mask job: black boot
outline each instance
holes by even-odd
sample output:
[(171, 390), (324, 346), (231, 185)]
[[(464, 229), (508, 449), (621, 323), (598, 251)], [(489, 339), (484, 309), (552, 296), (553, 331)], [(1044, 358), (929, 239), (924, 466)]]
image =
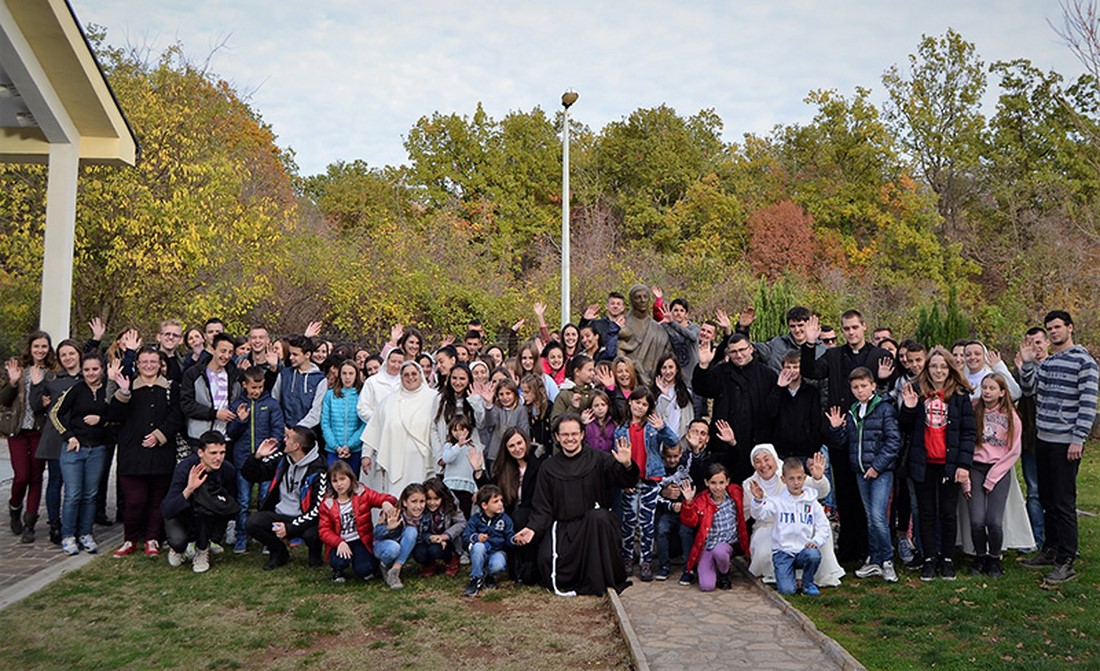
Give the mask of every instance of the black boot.
[(48, 520), (49, 530), (49, 539), (52, 544), (57, 545), (61, 545), (61, 520)]
[(9, 510), (11, 518), (11, 525), (10, 527), (13, 534), (20, 535), (23, 530), (22, 514), (23, 512), (22, 507), (9, 507)]
[(32, 543), (35, 539), (35, 526), (38, 518), (38, 514), (31, 514), (29, 511), (23, 514), (23, 525), (21, 541), (23, 543)]

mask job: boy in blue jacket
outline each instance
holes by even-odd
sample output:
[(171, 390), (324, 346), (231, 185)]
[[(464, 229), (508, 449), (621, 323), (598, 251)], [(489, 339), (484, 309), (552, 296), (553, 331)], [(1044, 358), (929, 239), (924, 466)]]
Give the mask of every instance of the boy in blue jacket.
[(481, 487), (477, 492), (476, 501), (480, 509), (471, 515), (462, 534), (462, 544), (468, 549), (471, 565), (471, 580), (464, 592), (464, 596), (476, 596), (483, 587), (491, 588), (495, 586), (495, 574), (505, 571), (507, 564), (505, 549), (513, 547), (514, 526), (511, 518), (505, 513), (502, 490), (497, 485), (489, 484)]
[(265, 388), (265, 371), (261, 368), (254, 366), (244, 370), (242, 374), (243, 393), (231, 402), (229, 407), (237, 416), (227, 425), (227, 435), (232, 443), (231, 460), (238, 470), (238, 502), (241, 508), (236, 521), (236, 535), (234, 552), (238, 554), (246, 552), (248, 536), (244, 531), (253, 492), (252, 483), (240, 475), (240, 469), (261, 443), (268, 438), (282, 439), (285, 432), (283, 415), (279, 404)]
[(855, 476), (867, 519), (870, 556), (862, 567), (855, 571), (857, 579), (880, 576), (887, 582), (897, 582), (888, 524), (888, 506), (896, 463), (901, 444), (901, 437), (895, 405), (876, 393), (876, 384), (871, 370), (860, 366), (849, 374), (850, 389), (856, 400), (847, 414), (842, 414), (841, 408), (834, 406), (827, 415), (836, 444), (847, 443), (850, 463)]

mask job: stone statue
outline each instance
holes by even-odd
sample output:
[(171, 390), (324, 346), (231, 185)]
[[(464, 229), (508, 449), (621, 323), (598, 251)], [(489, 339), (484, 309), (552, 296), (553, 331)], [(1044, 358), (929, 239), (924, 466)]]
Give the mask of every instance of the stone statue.
[(618, 351), (621, 355), (631, 358), (639, 372), (643, 375), (647, 381), (652, 380), (658, 361), (662, 355), (671, 352), (671, 345), (667, 332), (651, 315), (650, 291), (647, 286), (639, 284), (631, 287), (629, 295), (630, 311), (626, 317), (625, 324), (619, 331)]

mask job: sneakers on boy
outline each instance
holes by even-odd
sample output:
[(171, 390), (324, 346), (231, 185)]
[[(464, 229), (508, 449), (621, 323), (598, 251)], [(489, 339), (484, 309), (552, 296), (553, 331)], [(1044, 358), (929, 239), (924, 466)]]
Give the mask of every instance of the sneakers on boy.
[(913, 561), (915, 549), (911, 541), (907, 537), (903, 537), (898, 540), (898, 555), (903, 564)]
[(898, 583), (898, 578), (895, 569), (893, 561), (888, 560), (883, 562), (881, 568), (882, 576), (885, 582), (890, 583)]
[(815, 597), (820, 595), (820, 590), (815, 584), (811, 583), (810, 585), (804, 586), (802, 592), (807, 596)]
[(235, 538), (233, 553), (238, 554), (243, 554), (247, 552), (247, 547), (248, 539), (247, 535), (242, 533)]
[(177, 568), (182, 565), (185, 559), (185, 555), (176, 551), (170, 547), (168, 553), (168, 562), (170, 567)]
[(943, 559), (940, 568), (940, 575), (944, 580), (953, 581), (956, 579), (956, 570), (953, 563), (953, 560), (949, 559)]
[(920, 580), (922, 581), (929, 582), (934, 580), (936, 575), (936, 569), (934, 560), (928, 558), (924, 563), (920, 575)]
[(383, 574), (383, 578), (386, 584), (389, 586), (391, 590), (398, 590), (403, 589), (403, 583), (401, 582), (400, 575), (401, 567), (393, 566), (386, 570)]
[(640, 579), (644, 582), (653, 582), (654, 576), (650, 562), (641, 562), (640, 567)]
[(96, 554), (98, 551), (98, 547), (92, 535), (90, 534), (85, 534), (80, 537), (80, 544), (83, 549), (90, 554)]
[(470, 597), (476, 596), (482, 588), (482, 582), (481, 578), (474, 578), (472, 577), (468, 585), (464, 591), (463, 596)]
[(494, 589), (498, 586), (494, 575), (490, 574), (485, 576), (483, 580), (483, 588), (488, 589)]
[(194, 573), (204, 573), (210, 569), (210, 552), (209, 548), (204, 550), (197, 550), (194, 558), (192, 562), (192, 569)]
[(333, 568), (331, 581), (335, 584), (343, 584), (347, 581), (342, 571), (334, 570)]
[(689, 570), (685, 570), (681, 575), (678, 581), (678, 584), (684, 586), (690, 586), (696, 582), (696, 576), (694, 572)]
[(62, 538), (61, 547), (63, 553), (67, 555), (75, 555), (79, 554), (79, 547), (74, 536), (70, 536)]
[(872, 577), (882, 577), (882, 569), (880, 565), (871, 562), (870, 557), (865, 560), (865, 564), (855, 571), (855, 577), (862, 579)]
[(1075, 578), (1076, 574), (1070, 562), (1063, 562), (1065, 563), (1056, 564), (1054, 569), (1044, 577), (1045, 582), (1056, 584), (1066, 582)]
[(660, 566), (654, 576), (657, 581), (665, 581), (669, 578), (670, 571), (669, 567), (665, 566)]
[(1050, 548), (1044, 548), (1036, 555), (1028, 559), (1020, 561), (1020, 564), (1028, 568), (1044, 568), (1055, 565), (1055, 551)]
[(121, 558), (134, 553), (137, 549), (134, 543), (130, 541), (125, 541), (111, 556), (115, 558)]
[(146, 540), (144, 551), (146, 556), (153, 558), (160, 557), (160, 548), (158, 540)]

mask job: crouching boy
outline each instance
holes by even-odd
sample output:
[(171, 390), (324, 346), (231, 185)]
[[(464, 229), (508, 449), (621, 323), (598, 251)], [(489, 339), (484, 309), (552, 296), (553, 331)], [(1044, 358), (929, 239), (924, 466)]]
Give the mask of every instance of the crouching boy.
[(513, 547), (514, 528), (512, 520), (504, 511), (503, 494), (501, 489), (495, 485), (489, 484), (481, 487), (477, 492), (476, 500), (479, 510), (473, 512), (462, 534), (463, 546), (468, 549), (471, 565), (471, 581), (464, 592), (464, 596), (475, 596), (484, 587), (491, 588), (495, 586), (495, 574), (505, 571), (507, 566), (505, 549)]

